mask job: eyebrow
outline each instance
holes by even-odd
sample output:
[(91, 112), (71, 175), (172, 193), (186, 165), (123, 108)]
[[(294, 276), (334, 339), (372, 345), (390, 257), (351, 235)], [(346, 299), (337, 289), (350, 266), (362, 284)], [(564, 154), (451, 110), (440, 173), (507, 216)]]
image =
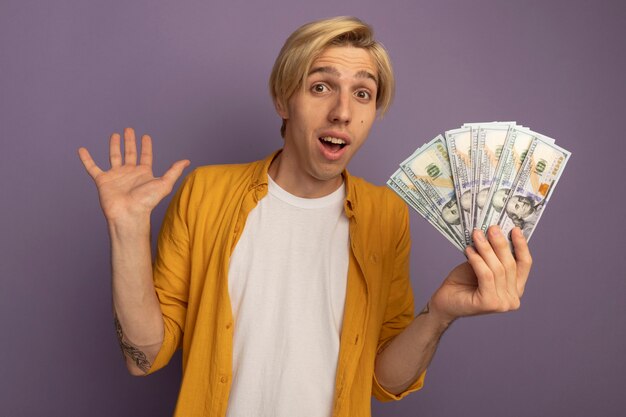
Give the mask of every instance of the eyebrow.
[[(316, 73), (323, 73), (330, 74), (337, 77), (341, 76), (339, 70), (334, 67), (330, 66), (325, 66), (321, 67), (315, 67), (309, 72), (309, 76)], [(371, 73), (365, 70), (360, 70), (355, 75), (356, 78), (367, 78), (372, 79), (378, 86), (378, 81), (376, 77)]]

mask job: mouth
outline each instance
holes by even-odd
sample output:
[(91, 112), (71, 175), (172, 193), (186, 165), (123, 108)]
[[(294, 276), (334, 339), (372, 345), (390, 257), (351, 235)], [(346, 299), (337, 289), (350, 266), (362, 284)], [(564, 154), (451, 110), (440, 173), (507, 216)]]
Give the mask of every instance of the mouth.
[(324, 148), (328, 151), (332, 153), (338, 152), (344, 148), (347, 144), (346, 140), (339, 138), (331, 136), (326, 136), (318, 138), (318, 139)]

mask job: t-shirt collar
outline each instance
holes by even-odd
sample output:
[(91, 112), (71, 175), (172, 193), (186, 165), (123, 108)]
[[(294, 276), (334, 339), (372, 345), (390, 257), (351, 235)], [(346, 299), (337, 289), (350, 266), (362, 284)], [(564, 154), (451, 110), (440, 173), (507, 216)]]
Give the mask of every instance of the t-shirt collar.
[[(250, 189), (256, 188), (263, 185), (267, 191), (268, 179), (268, 171), (272, 162), (283, 149), (279, 149), (268, 156), (258, 165), (253, 175), (252, 181), (250, 185)], [(345, 184), (346, 196), (344, 204), (345, 213), (349, 218), (353, 216), (356, 209), (356, 197), (354, 187), (351, 176), (345, 168), (342, 173), (343, 179)]]

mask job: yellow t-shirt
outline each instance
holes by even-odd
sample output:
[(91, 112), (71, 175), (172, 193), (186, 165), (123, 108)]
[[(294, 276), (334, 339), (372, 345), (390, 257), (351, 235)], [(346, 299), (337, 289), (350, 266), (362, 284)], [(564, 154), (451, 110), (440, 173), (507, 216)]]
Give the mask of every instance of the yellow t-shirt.
[[(243, 229), (248, 214), (267, 193), (267, 171), (275, 153), (264, 160), (247, 164), (206, 166), (196, 169), (186, 178), (174, 197), (166, 213), (159, 237), (154, 269), (154, 282), (163, 315), (165, 334), (163, 344), (149, 372), (154, 372), (167, 364), (177, 348), (183, 348), (183, 377), (175, 414), (180, 417), (225, 416), (231, 382), (233, 335), (233, 320), (228, 288), (229, 259)], [(381, 387), (374, 376), (374, 362), (377, 351), (386, 342), (404, 329), (412, 321), (414, 314), (413, 296), (409, 276), (410, 238), (407, 207), (390, 189), (373, 185), (344, 171), (343, 175), (346, 187), (345, 212), (349, 220), (350, 252), (344, 313), (334, 394), (333, 417), (370, 416), (370, 398), (372, 394), (381, 401), (397, 400), (422, 387), (425, 373), (401, 395), (391, 394)]]

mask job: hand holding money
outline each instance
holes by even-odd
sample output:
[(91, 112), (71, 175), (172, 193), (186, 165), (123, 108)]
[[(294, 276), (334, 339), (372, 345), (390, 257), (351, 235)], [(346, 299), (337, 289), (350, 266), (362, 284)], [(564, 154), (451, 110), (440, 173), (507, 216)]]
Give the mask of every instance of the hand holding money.
[(498, 225), (489, 226), (486, 236), (480, 229), (475, 229), (472, 236), (475, 249), (469, 245), (465, 251), (468, 261), (453, 269), (441, 286), (433, 295), (429, 303), (429, 312), (437, 316), (444, 323), (449, 323), (460, 317), (516, 310), (520, 307), (520, 303), (533, 261), (525, 238), (518, 227), (512, 229), (511, 238), (515, 253), (515, 258), (509, 247), (509, 243)]
[(555, 145), (552, 139), (512, 122), (467, 123), (460, 128), (447, 131), (419, 148), (400, 164), (400, 168), (392, 175), (387, 184), (456, 247), (465, 253), (468, 261), (454, 268), (428, 303), (428, 310), (443, 323), (449, 323), (459, 317), (514, 310), (518, 309), (530, 271), (532, 260), (527, 243), (570, 156), (569, 152)]

